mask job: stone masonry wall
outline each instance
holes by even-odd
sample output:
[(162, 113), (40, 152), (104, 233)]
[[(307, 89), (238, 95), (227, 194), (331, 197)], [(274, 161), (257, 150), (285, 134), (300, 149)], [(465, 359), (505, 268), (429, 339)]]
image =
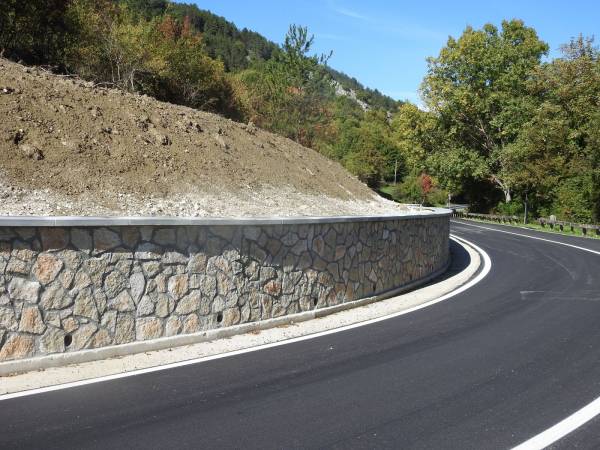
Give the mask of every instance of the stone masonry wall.
[(92, 348), (194, 332), (286, 315), (370, 296), (424, 277), (445, 266), (448, 259), (449, 218), (443, 214), (404, 219), (353, 222), (271, 225), (63, 227), (0, 227), (0, 361)]

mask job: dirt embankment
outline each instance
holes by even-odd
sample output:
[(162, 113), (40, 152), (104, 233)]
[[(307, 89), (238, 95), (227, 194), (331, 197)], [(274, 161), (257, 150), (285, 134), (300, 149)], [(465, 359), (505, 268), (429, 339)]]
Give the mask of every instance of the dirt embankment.
[(134, 95), (71, 78), (55, 76), (40, 69), (29, 68), (0, 58), (0, 215), (108, 215), (259, 216), (377, 214), (402, 213), (402, 208), (377, 196), (342, 167), (319, 154), (292, 141), (245, 124), (236, 123), (220, 116), (157, 101), (146, 96)]

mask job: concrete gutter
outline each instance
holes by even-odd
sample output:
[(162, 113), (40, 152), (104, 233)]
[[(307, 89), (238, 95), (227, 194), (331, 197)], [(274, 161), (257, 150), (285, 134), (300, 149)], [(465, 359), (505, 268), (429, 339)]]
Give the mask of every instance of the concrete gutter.
[(374, 222), (396, 220), (408, 220), (417, 218), (440, 217), (451, 216), (453, 211), (443, 208), (424, 208), (420, 211), (410, 211), (406, 214), (392, 215), (362, 216), (334, 216), (330, 217), (316, 216), (282, 217), (257, 217), (253, 218), (243, 217), (206, 218), (192, 217), (165, 217), (159, 216), (135, 217), (113, 216), (100, 217), (66, 216), (0, 216), (0, 227), (87, 227), (110, 226), (227, 226), (299, 225), (304, 224), (329, 223)]

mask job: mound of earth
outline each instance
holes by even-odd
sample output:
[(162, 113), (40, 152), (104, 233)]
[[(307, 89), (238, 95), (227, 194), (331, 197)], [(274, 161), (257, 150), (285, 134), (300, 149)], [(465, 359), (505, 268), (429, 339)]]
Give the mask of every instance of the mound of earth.
[(311, 150), (283, 137), (209, 113), (161, 102), (147, 96), (130, 94), (73, 78), (54, 75), (39, 68), (30, 68), (0, 58), (0, 211), (0, 215), (90, 215), (259, 216), (386, 214), (402, 213), (401, 207), (376, 195), (338, 164)]

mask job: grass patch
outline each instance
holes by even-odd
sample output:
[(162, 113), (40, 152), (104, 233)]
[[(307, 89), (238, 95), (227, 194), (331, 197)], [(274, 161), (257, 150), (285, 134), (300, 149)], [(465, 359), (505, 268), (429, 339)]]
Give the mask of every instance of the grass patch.
[(393, 193), (395, 186), (393, 185), (386, 185), (380, 187), (380, 191), (384, 193), (389, 195), (393, 195)]

